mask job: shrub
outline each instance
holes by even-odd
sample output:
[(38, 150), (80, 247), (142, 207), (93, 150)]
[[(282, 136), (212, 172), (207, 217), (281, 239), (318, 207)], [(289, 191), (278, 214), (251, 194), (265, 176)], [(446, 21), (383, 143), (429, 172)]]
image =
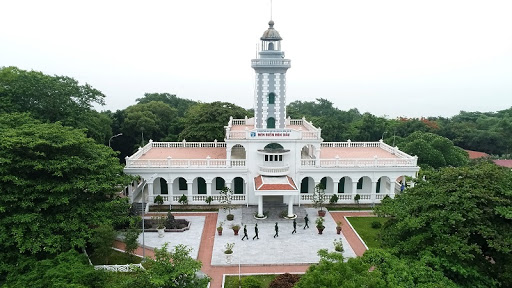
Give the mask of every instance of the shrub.
[(188, 203), (188, 197), (186, 195), (182, 194), (183, 195), (179, 198), (178, 202), (183, 205), (187, 205)]
[(299, 275), (286, 273), (284, 274), (279, 275), (270, 283), (269, 288), (293, 288), (293, 287), (297, 281), (298, 282), (300, 277)]
[(339, 199), (337, 195), (335, 194), (333, 194), (330, 199), (329, 202), (330, 204), (334, 204), (338, 202)]
[(373, 221), (372, 223), (371, 221), (371, 227), (375, 229), (380, 229), (382, 226), (381, 222), (377, 221)]
[(251, 276), (247, 277), (246, 277), (241, 280), (241, 287), (244, 288), (260, 288), (262, 287), (262, 283), (255, 277)]

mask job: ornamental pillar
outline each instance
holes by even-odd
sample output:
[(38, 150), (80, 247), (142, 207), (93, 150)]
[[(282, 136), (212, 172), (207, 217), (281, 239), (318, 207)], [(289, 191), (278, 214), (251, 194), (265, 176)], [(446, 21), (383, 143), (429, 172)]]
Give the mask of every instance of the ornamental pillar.
[(291, 217), (295, 216), (293, 212), (293, 197), (295, 196), (291, 195), (290, 194), (288, 201), (288, 214), (287, 216), (291, 218)]
[(264, 217), (263, 212), (263, 196), (259, 195), (258, 198), (258, 214), (257, 216), (261, 218)]

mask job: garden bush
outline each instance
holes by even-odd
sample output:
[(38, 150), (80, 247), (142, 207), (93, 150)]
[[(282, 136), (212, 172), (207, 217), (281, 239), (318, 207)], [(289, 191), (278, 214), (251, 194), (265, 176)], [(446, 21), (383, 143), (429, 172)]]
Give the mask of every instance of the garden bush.
[(242, 278), (241, 285), (242, 288), (260, 288), (262, 287), (262, 283), (256, 278), (252, 276), (248, 276), (250, 277)]
[(269, 288), (293, 288), (293, 287), (297, 281), (298, 282), (300, 277), (299, 275), (286, 273), (284, 274), (279, 275), (270, 283)]
[(371, 227), (375, 229), (379, 229), (383, 226), (382, 225), (379, 221), (374, 221), (371, 223)]

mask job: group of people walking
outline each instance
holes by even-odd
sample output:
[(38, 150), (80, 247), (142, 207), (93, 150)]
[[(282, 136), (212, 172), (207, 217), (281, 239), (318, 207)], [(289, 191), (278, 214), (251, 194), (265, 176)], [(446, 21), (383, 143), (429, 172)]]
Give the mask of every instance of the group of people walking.
[[(254, 227), (255, 235), (252, 239), (255, 240), (255, 239), (259, 239), (259, 230), (257, 222)], [(279, 236), (279, 229), (278, 222), (276, 222), (274, 227), (275, 233), (273, 237), (275, 238)], [(248, 235), (247, 226), (248, 225), (244, 225), (244, 229), (243, 230), (244, 236), (242, 237), (242, 241), (245, 239), (249, 239)], [(309, 228), (309, 222), (308, 213), (304, 218), (304, 220), (305, 224), (303, 229)], [(298, 233), (296, 232), (297, 224), (296, 219), (293, 219), (293, 229), (292, 234)]]

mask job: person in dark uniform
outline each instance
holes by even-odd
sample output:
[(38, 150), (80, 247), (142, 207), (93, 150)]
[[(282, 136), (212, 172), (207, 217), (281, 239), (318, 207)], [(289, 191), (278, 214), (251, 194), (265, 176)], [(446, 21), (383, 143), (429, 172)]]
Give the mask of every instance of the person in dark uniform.
[(245, 224), (244, 227), (244, 235), (242, 239), (242, 241), (245, 239), (249, 240), (248, 239), (247, 228)]
[(278, 222), (276, 222), (275, 227), (275, 233), (274, 238), (278, 237)]
[(304, 216), (305, 225), (303, 229), (309, 228), (309, 224), (308, 226), (309, 221), (308, 214), (306, 214), (305, 218)]
[(255, 237), (254, 235), (253, 240), (256, 238), (257, 239), (259, 239), (258, 234), (258, 226), (256, 222), (255, 227)]
[(297, 224), (295, 219), (293, 219), (293, 229), (292, 234), (296, 233), (296, 228)]

